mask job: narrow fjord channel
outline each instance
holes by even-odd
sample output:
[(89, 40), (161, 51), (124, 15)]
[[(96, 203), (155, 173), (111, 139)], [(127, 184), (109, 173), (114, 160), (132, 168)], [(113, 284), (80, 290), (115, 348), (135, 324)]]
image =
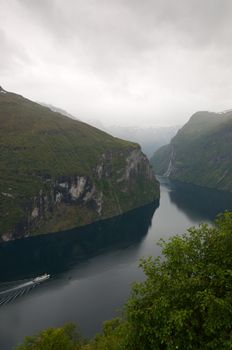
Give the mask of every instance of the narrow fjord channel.
[[(0, 350), (8, 350), (20, 342), (24, 336), (34, 334), (45, 328), (59, 326), (67, 322), (74, 322), (78, 324), (83, 334), (88, 337), (100, 330), (102, 322), (115, 316), (129, 295), (132, 282), (143, 279), (143, 274), (138, 267), (140, 257), (151, 255), (155, 256), (160, 253), (160, 248), (155, 245), (160, 238), (167, 238), (172, 235), (185, 232), (188, 227), (204, 222), (212, 222), (217, 214), (227, 209), (232, 211), (232, 194), (179, 183), (160, 178), (161, 188), (161, 194), (160, 203), (146, 206), (113, 219), (107, 220), (67, 232), (43, 236), (5, 243), (0, 246), (0, 301), (2, 293), (19, 287), (23, 292), (0, 305)], [(34, 288), (30, 288), (33, 278), (44, 273), (52, 274), (50, 279)], [(20, 288), (24, 283), (27, 288)]]

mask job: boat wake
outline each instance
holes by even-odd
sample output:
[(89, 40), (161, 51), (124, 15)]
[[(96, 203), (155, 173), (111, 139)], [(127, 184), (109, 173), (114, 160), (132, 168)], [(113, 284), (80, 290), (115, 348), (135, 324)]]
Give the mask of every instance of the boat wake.
[(15, 299), (28, 293), (37, 286), (41, 284), (43, 282), (50, 278), (50, 275), (46, 274), (45, 275), (39, 276), (29, 281), (20, 284), (6, 290), (0, 291), (0, 307), (14, 301)]

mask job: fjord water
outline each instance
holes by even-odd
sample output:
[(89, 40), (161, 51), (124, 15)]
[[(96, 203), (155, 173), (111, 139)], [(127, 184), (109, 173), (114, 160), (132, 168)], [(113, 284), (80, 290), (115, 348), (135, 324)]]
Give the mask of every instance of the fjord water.
[(6, 350), (10, 349), (22, 340), (24, 336), (34, 334), (45, 328), (60, 326), (67, 322), (77, 322), (84, 336), (91, 336), (100, 330), (102, 322), (117, 315), (119, 310), (129, 295), (132, 282), (143, 279), (143, 273), (138, 267), (139, 258), (150, 255), (156, 256), (160, 253), (160, 249), (156, 244), (160, 238), (168, 238), (174, 234), (183, 233), (190, 226), (197, 225), (201, 222), (212, 222), (216, 215), (226, 209), (232, 210), (232, 194), (198, 187), (171, 181), (160, 177), (161, 193), (160, 203), (152, 204), (130, 212), (119, 217), (90, 225), (82, 228), (51, 235), (40, 236), (3, 244), (0, 247), (0, 291), (30, 281), (35, 277), (44, 273), (51, 273), (51, 278), (27, 293), (11, 302), (0, 307), (0, 350)]

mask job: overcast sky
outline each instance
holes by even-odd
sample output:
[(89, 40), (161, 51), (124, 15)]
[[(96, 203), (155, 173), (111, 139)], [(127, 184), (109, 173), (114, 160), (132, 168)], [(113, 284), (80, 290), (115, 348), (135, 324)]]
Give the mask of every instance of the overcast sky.
[(4, 0), (0, 0), (0, 84), (7, 90), (14, 91), (34, 100), (52, 104), (64, 109), (85, 121), (97, 119), (105, 124), (134, 125), (146, 126), (153, 125), (168, 125), (183, 124), (196, 110), (209, 110), (218, 111), (232, 108), (232, 0), (226, 0)]

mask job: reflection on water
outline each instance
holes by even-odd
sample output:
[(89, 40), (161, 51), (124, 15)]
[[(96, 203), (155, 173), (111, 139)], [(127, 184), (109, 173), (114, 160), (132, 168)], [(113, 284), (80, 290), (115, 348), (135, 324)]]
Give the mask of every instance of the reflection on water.
[(51, 274), (52, 278), (23, 296), (6, 305), (2, 306), (0, 310), (0, 350), (9, 350), (23, 339), (24, 335), (31, 335), (45, 328), (60, 326), (67, 322), (73, 322), (78, 323), (82, 332), (86, 336), (91, 336), (100, 330), (102, 322), (115, 316), (126, 300), (130, 292), (132, 281), (144, 279), (143, 273), (138, 268), (139, 257), (151, 255), (156, 256), (161, 252), (155, 243), (161, 238), (167, 238), (175, 234), (185, 232), (188, 227), (198, 224), (203, 221), (211, 222), (216, 214), (225, 210), (232, 210), (232, 194), (216, 191), (179, 183), (160, 178), (161, 188), (161, 194), (160, 205), (149, 205), (116, 218), (100, 222), (81, 228), (57, 234), (41, 236), (8, 243), (0, 245), (0, 291), (7, 286), (14, 286), (26, 280), (46, 272)]
[(44, 273), (55, 274), (66, 270), (80, 261), (88, 259), (92, 256), (112, 251), (119, 248), (125, 248), (142, 240), (148, 231), (154, 212), (158, 205), (157, 203), (153, 203), (138, 209), (133, 210), (116, 218), (100, 221), (94, 224), (64, 232), (48, 235), (41, 236), (5, 243), (0, 246), (0, 280), (1, 282), (26, 278), (35, 277)]
[(188, 217), (192, 220), (196, 220), (209, 221), (214, 220), (218, 213), (222, 213), (226, 210), (232, 210), (232, 193), (228, 192), (220, 191), (214, 189), (210, 189), (190, 184), (183, 183), (178, 181), (171, 181), (166, 178), (160, 178), (162, 185), (166, 186), (169, 190), (169, 194), (171, 202), (175, 205), (182, 211), (186, 213)]

